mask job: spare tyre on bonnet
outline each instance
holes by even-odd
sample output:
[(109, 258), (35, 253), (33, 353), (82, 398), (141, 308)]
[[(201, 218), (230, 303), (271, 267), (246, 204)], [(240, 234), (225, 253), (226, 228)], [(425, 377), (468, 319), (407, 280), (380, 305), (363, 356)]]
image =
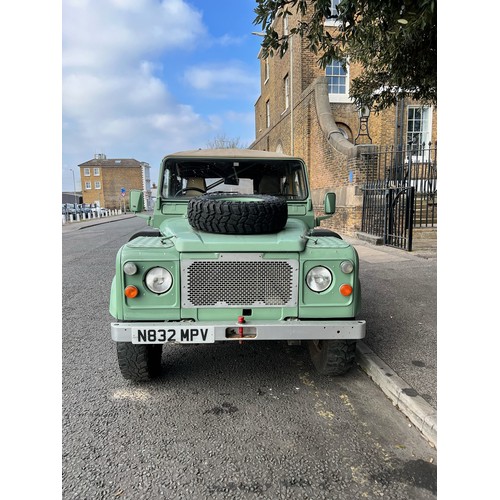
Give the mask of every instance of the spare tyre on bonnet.
[(287, 221), (287, 204), (285, 199), (269, 195), (246, 195), (226, 193), (217, 193), (215, 194), (207, 194), (193, 198), (188, 202), (188, 220), (192, 227), (202, 231), (223, 234), (266, 234), (279, 232), (283, 229)]

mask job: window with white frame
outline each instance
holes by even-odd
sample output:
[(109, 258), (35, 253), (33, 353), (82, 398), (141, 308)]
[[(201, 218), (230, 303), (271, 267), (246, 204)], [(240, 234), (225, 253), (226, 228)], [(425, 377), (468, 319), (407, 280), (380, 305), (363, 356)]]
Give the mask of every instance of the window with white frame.
[(328, 26), (334, 26), (338, 24), (337, 18), (338, 14), (337, 7), (341, 0), (331, 0), (330, 5), (330, 9), (329, 7), (330, 14), (325, 20), (325, 25)]
[(285, 105), (285, 110), (289, 109), (290, 101), (290, 86), (289, 75), (287, 74), (284, 79), (284, 85)]
[(270, 100), (266, 101), (266, 128), (269, 128), (271, 123), (270, 118)]
[(269, 67), (269, 60), (270, 59), (266, 58), (264, 63), (265, 79), (264, 83), (268, 83), (267, 82), (269, 79), (270, 74)]
[(86, 181), (85, 184), (85, 189), (88, 190), (92, 189), (91, 184), (91, 182), (90, 181)]
[(97, 167), (96, 166), (93, 170), (94, 176), (99, 176), (100, 174), (100, 169)]
[(90, 176), (90, 168), (84, 168), (84, 176)]
[(432, 119), (432, 108), (427, 106), (408, 106), (407, 111), (407, 137), (406, 141), (407, 145), (407, 149), (411, 154), (412, 160), (415, 161), (425, 160), (428, 155), (428, 151), (425, 150), (429, 148), (429, 142), (431, 141)]
[(94, 185), (95, 189), (101, 189), (101, 182), (99, 181), (95, 181)]
[(351, 102), (349, 95), (349, 71), (347, 63), (345, 69), (340, 61), (336, 60), (332, 60), (326, 67), (325, 74), (326, 72), (329, 98), (330, 102)]
[(289, 33), (289, 23), (288, 16), (289, 15), (285, 14), (283, 16), (283, 36), (287, 36)]

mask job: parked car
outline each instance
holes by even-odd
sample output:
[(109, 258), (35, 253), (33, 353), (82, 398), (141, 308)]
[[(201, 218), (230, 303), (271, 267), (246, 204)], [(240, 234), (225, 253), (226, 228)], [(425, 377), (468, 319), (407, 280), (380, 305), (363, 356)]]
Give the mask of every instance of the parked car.
[(92, 212), (91, 205), (89, 204), (79, 204), (78, 207), (79, 212), (82, 214), (89, 214)]
[(356, 341), (365, 337), (366, 320), (355, 319), (361, 308), (361, 291), (358, 255), (355, 248), (330, 229), (319, 227), (321, 221), (335, 214), (336, 196), (333, 192), (324, 193), (323, 216), (316, 216), (307, 179), (307, 168), (303, 159), (266, 151), (217, 149), (182, 152), (166, 156), (161, 164), (158, 188), (163, 194), (152, 216), (143, 215), (144, 198), (142, 190), (130, 190), (130, 210), (145, 218), (154, 230), (137, 232), (118, 251), (111, 287), (109, 313), (116, 319), (111, 324), (111, 337), (117, 346), (118, 366), (125, 380), (142, 381), (157, 376), (161, 368), (162, 347), (168, 349), (172, 342), (203, 344), (207, 350), (215, 342), (287, 341), (291, 345), (308, 345), (312, 363), (320, 374), (343, 375), (355, 364)]
[(63, 213), (65, 213), (67, 215), (72, 215), (77, 213), (77, 211), (75, 207), (75, 204), (70, 203), (66, 203), (64, 204), (63, 205)]

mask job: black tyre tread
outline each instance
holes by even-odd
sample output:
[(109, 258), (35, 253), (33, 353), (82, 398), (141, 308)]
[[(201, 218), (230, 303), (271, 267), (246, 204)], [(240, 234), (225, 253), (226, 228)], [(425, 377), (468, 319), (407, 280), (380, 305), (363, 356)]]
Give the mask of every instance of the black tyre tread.
[(148, 381), (160, 374), (161, 362), (162, 345), (138, 345), (126, 342), (117, 342), (117, 349), (118, 364), (122, 375), (125, 379), (137, 382)]
[(161, 235), (160, 231), (143, 231), (136, 233), (130, 237), (129, 242), (139, 237), (144, 237), (142, 236), (151, 237), (156, 237), (161, 236)]
[(231, 197), (242, 199), (242, 195), (208, 195), (192, 198), (188, 205), (188, 220), (192, 227), (204, 232), (223, 234), (265, 234), (276, 233), (282, 230), (286, 223), (288, 215), (287, 204), (284, 199), (268, 195), (250, 195), (246, 201), (236, 200), (231, 200)]
[(354, 364), (355, 360), (356, 340), (321, 340), (319, 349), (311, 340), (308, 344), (311, 359), (317, 371), (321, 374), (335, 376), (342, 375), (348, 372)]

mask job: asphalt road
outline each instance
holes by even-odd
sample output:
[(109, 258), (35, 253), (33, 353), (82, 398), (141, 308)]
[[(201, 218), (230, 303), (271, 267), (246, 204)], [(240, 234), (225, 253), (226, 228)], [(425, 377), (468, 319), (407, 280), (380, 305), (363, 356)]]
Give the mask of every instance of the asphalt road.
[(110, 338), (108, 304), (116, 251), (135, 232), (145, 228), (141, 218), (129, 218), (63, 231), (63, 321), (63, 424), (62, 490), (64, 499), (184, 499), (268, 498), (273, 499), (344, 499), (348, 498), (435, 499), (437, 486), (436, 452), (363, 372), (356, 368), (343, 378), (326, 378), (315, 374), (305, 349), (276, 342), (221, 343), (208, 346), (194, 345), (173, 345), (163, 350), (163, 376), (155, 382), (138, 385), (125, 381), (119, 373), (114, 344)]

